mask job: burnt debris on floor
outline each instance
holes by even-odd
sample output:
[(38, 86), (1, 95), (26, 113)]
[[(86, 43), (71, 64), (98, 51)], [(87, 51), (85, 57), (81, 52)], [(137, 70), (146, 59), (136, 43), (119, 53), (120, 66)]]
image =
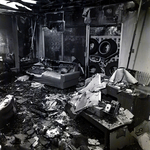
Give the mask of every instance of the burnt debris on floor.
[[(150, 133), (149, 126), (150, 128), (149, 121), (149, 113), (148, 109), (149, 103), (148, 95), (136, 90), (138, 86), (138, 82), (128, 71), (123, 68), (119, 68), (113, 74), (110, 79), (107, 79), (100, 74), (96, 74), (90, 78), (85, 81), (85, 87), (78, 88), (78, 92), (75, 93), (72, 98), (69, 102), (70, 106), (70, 112), (74, 115), (79, 115), (79, 114), (90, 122), (104, 133), (104, 149), (109, 149), (114, 150), (121, 149), (134, 143), (138, 142), (137, 146), (140, 145), (139, 149), (144, 149), (148, 150), (150, 143), (149, 133)], [(140, 108), (144, 109), (142, 114)], [(144, 105), (143, 101), (146, 103)]]
[[(65, 111), (66, 102), (70, 100), (71, 96), (75, 91), (75, 87), (63, 90), (46, 86), (39, 83), (27, 80), (27, 76), (25, 76), (18, 78), (15, 82), (4, 85), (1, 91), (1, 98), (9, 96), (7, 95), (12, 95), (14, 99), (14, 107), (16, 110), (10, 120), (1, 128), (0, 133), (0, 143), (1, 149), (5, 149), (9, 148), (14, 149), (40, 149), (38, 150), (58, 149), (62, 150), (67, 149), (96, 149), (93, 147), (102, 146), (100, 141), (99, 143), (99, 138), (94, 137), (93, 133), (90, 138), (90, 131), (92, 134), (94, 131), (97, 135), (97, 130), (89, 124), (86, 136), (81, 132), (84, 128), (84, 119), (71, 119)], [(103, 135), (99, 130), (100, 135), (101, 135), (103, 140)], [(82, 129), (78, 127), (82, 125)], [(88, 122), (85, 123), (88, 124)]]
[[(73, 87), (65, 89), (60, 89), (52, 87), (30, 80), (29, 76), (25, 75), (19, 77), (13, 82), (5, 85), (0, 89), (1, 95), (1, 103), (7, 100), (4, 106), (8, 106), (8, 102), (11, 102), (12, 107), (8, 108), (7, 112), (12, 111), (12, 116), (8, 117), (5, 115), (7, 122), (1, 126), (0, 133), (0, 148), (5, 150), (6, 149), (12, 149), (17, 150), (24, 149), (55, 150), (101, 150), (106, 149), (105, 144), (105, 134), (89, 121), (78, 113), (89, 108), (87, 112), (98, 112), (95, 107), (91, 107), (97, 104), (96, 98), (100, 99), (98, 94), (98, 96), (94, 96), (95, 102), (88, 105), (82, 104), (83, 109), (78, 109), (77, 114), (73, 114), (73, 115), (69, 112), (70, 108), (70, 104), (78, 94), (89, 90), (94, 93), (98, 92), (107, 85), (103, 84), (99, 87), (92, 83), (92, 79), (101, 77), (98, 73), (97, 75), (87, 79), (84, 84), (83, 82), (79, 82), (77, 86), (79, 88)], [(138, 150), (142, 150), (138, 143), (134, 142), (133, 141), (132, 145), (123, 146), (123, 150), (131, 148), (131, 147)], [(117, 133), (117, 137), (119, 132), (119, 137), (125, 136), (124, 134), (126, 127), (120, 131)], [(93, 115), (101, 118), (101, 115), (96, 113)], [(143, 132), (146, 133), (142, 136), (147, 138), (148, 136), (147, 132)], [(92, 84), (90, 86), (95, 88), (89, 88), (88, 84)], [(110, 122), (109, 116), (109, 114), (107, 117)], [(138, 140), (142, 141), (142, 137)], [(134, 132), (132, 132), (135, 139)], [(89, 100), (91, 97), (86, 99)], [(88, 92), (86, 96), (88, 96)]]

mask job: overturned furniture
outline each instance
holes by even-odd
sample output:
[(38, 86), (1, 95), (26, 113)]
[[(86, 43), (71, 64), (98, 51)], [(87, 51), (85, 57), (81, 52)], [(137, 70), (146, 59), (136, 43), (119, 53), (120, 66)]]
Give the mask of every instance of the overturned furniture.
[[(118, 100), (121, 104), (121, 106), (130, 111), (134, 114), (134, 120), (133, 127), (137, 126), (139, 124), (145, 120), (149, 120), (150, 110), (149, 111), (150, 103), (150, 88), (147, 86), (140, 85), (138, 80), (132, 76), (131, 75), (127, 70), (120, 68), (122, 69), (118, 69), (110, 79), (108, 85), (107, 83), (105, 94), (112, 96)], [(104, 91), (101, 92), (104, 93)]]
[(71, 63), (66, 63), (62, 62), (56, 63), (55, 61), (55, 65), (54, 67), (54, 63), (46, 65), (48, 66), (43, 65), (40, 63), (34, 65), (33, 68), (33, 69), (28, 70), (27, 73), (34, 76), (33, 80), (37, 82), (39, 82), (49, 86), (51, 86), (62, 89), (68, 88), (74, 86), (78, 84), (78, 80), (80, 75), (80, 71), (76, 70), (76, 65), (75, 65)]
[(86, 83), (84, 87), (77, 92), (79, 93), (74, 94), (72, 99), (68, 102), (71, 106), (68, 106), (68, 111), (72, 116), (75, 115), (79, 115), (79, 114), (95, 126), (104, 133), (104, 149), (111, 150), (117, 150), (117, 148), (123, 148), (123, 146), (128, 145), (129, 145), (132, 139), (128, 130), (128, 124), (131, 124), (133, 120), (133, 115), (128, 110), (124, 110), (122, 107), (120, 110), (120, 104), (118, 101), (112, 100), (106, 100), (101, 97), (101, 90), (106, 89), (106, 82), (101, 82), (101, 76), (100, 74), (96, 74), (90, 78), (85, 81)]
[(106, 89), (102, 91), (102, 94), (113, 97), (114, 98), (120, 103), (123, 108), (128, 110), (134, 115), (133, 122), (127, 128), (131, 131), (130, 132), (137, 140), (142, 149), (147, 150), (149, 150), (150, 142), (149, 136), (150, 132), (150, 131), (145, 129), (149, 129), (150, 121), (149, 122), (150, 110), (149, 111), (150, 103), (150, 92), (149, 81), (150, 79), (147, 73), (141, 73), (141, 71), (138, 78), (135, 72), (135, 78), (126, 70), (122, 68), (120, 68), (115, 72), (109, 80), (109, 82), (106, 87)]
[(63, 89), (73, 86), (77, 85), (78, 81), (78, 80), (80, 73), (79, 71), (71, 72), (72, 73), (67, 73), (63, 74), (51, 71), (47, 71), (43, 72), (41, 77), (35, 77), (34, 80), (35, 81), (51, 86), (58, 88)]
[[(139, 85), (138, 81), (126, 70), (123, 68), (118, 68), (114, 73), (109, 80), (104, 78), (103, 82), (101, 83), (100, 76), (96, 78), (96, 76), (89, 81), (91, 83), (85, 84), (84, 88), (77, 93), (72, 99), (70, 103), (72, 106), (70, 110), (74, 113), (80, 113), (82, 117), (86, 119), (103, 132), (104, 132), (104, 145), (106, 149), (115, 150), (120, 149), (126, 146), (128, 146), (134, 143), (134, 139), (131, 134), (134, 130), (134, 128), (140, 124), (145, 120), (149, 123), (149, 117), (150, 113), (149, 109), (150, 105), (150, 100), (149, 95), (150, 88), (145, 86)], [(95, 96), (94, 101), (96, 98), (96, 93), (103, 94), (97, 98), (97, 103), (93, 103), (93, 99), (89, 98), (89, 92)], [(142, 135), (147, 138), (147, 134)], [(105, 81), (107, 86), (101, 86), (104, 85)], [(77, 100), (81, 103), (78, 103), (74, 100)], [(93, 82), (93, 79), (97, 79)]]

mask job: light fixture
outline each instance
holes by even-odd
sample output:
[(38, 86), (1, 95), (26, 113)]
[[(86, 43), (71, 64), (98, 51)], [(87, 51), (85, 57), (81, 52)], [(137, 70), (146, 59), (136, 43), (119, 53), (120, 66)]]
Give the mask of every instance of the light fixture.
[(36, 4), (38, 2), (34, 0), (20, 0), (23, 2), (31, 3), (32, 4)]

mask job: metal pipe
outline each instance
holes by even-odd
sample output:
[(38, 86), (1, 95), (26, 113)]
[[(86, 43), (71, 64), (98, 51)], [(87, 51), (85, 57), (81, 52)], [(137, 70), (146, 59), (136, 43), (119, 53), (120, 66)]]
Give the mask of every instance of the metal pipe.
[(86, 47), (85, 51), (86, 49), (85, 54), (85, 78), (89, 77), (89, 47), (90, 33), (90, 25), (86, 25)]

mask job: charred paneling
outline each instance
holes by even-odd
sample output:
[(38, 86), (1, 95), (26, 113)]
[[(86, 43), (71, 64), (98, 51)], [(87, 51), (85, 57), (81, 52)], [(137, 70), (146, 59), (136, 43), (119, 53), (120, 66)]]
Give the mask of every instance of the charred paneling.
[(30, 53), (31, 41), (31, 21), (30, 17), (20, 16), (17, 17), (18, 27), (18, 40), (19, 48), (20, 58), (25, 57)]
[(84, 66), (84, 58), (85, 42), (86, 41), (85, 38), (86, 34), (85, 33), (85, 27), (79, 27), (77, 28), (66, 28), (66, 29), (64, 33), (64, 53), (65, 59), (71, 59), (72, 55), (73, 56)]
[(82, 16), (83, 10), (84, 9), (78, 9), (80, 8), (76, 9), (72, 11), (66, 11), (65, 13), (65, 17), (66, 27), (79, 26), (84, 26), (84, 20)]
[(61, 55), (61, 33), (56, 31), (58, 30), (55, 29), (55, 28), (51, 30), (49, 28), (45, 27), (43, 28), (44, 32), (44, 38), (45, 44), (44, 42), (45, 46), (45, 57), (53, 60), (59, 60), (59, 56)]
[(5, 54), (11, 52), (13, 52), (14, 51), (13, 46), (14, 42), (13, 44), (12, 28), (12, 20), (11, 16), (7, 15), (0, 15), (0, 54)]

